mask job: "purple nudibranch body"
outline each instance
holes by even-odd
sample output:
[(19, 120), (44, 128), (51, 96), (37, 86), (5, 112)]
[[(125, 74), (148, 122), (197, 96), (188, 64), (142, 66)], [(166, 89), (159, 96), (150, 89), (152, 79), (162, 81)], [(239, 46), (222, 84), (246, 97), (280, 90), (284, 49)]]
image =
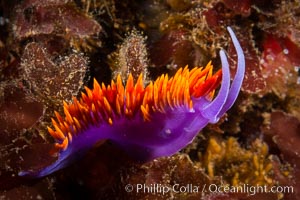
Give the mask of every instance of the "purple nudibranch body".
[[(171, 156), (191, 143), (196, 135), (209, 123), (216, 123), (234, 103), (239, 93), (243, 81), (245, 70), (245, 58), (241, 47), (232, 29), (228, 26), (228, 30), (237, 53), (237, 70), (232, 83), (230, 79), (229, 65), (224, 50), (220, 51), (222, 70), (212, 75), (212, 67), (210, 63), (204, 68), (195, 68), (190, 71), (187, 67), (179, 70), (173, 78), (163, 75), (154, 82), (150, 82), (148, 86), (144, 87), (141, 74), (135, 85), (131, 74), (128, 79), (125, 88), (119, 76), (116, 85), (113, 81), (110, 86), (100, 85), (95, 80), (93, 90), (86, 88), (86, 94), (82, 93), (80, 101), (74, 98), (73, 103), (69, 104), (64, 103), (65, 118), (56, 113), (57, 121), (51, 120), (55, 130), (48, 128), (49, 132), (56, 140), (55, 148), (58, 155), (57, 160), (50, 165), (40, 169), (31, 169), (19, 172), (20, 176), (40, 177), (45, 176), (65, 167), (86, 152), (101, 140), (111, 140), (117, 144), (135, 158), (146, 161), (165, 156)], [(221, 81), (221, 86), (216, 97), (213, 98), (214, 91)]]

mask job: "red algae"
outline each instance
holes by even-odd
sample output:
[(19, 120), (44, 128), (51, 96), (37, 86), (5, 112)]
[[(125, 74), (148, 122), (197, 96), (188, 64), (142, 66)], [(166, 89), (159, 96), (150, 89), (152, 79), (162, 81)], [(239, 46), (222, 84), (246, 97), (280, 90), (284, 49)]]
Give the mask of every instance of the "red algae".
[(1, 86), (2, 91), (4, 95), (1, 99), (0, 110), (1, 110), (0, 115), (0, 119), (2, 123), (0, 125), (0, 135), (1, 139), (0, 144), (7, 145), (11, 143), (11, 141), (18, 137), (20, 135), (16, 135), (18, 130), (26, 129), (32, 127), (40, 118), (43, 114), (45, 109), (43, 105), (39, 102), (33, 99), (28, 98), (25, 91), (21, 88), (16, 87), (11, 85), (7, 85), (5, 86)]
[(232, 10), (237, 14), (240, 14), (245, 17), (249, 16), (251, 12), (251, 0), (225, 0), (223, 1), (226, 7)]
[[(239, 33), (242, 39), (241, 40), (242, 47), (244, 48), (245, 54), (246, 66), (247, 66), (246, 70), (245, 79), (243, 83), (242, 90), (248, 93), (251, 93), (260, 94), (265, 91), (266, 84), (266, 80), (263, 76), (262, 67), (259, 62), (259, 58), (256, 51), (254, 42), (252, 39), (252, 35), (248, 33), (244, 30), (239, 30)], [(229, 54), (231, 55), (232, 60), (235, 60), (235, 55), (232, 45), (229, 50)], [(234, 66), (230, 71), (235, 72)], [(243, 37), (241, 36), (244, 35)]]
[(72, 1), (33, 1), (27, 0), (15, 7), (15, 15), (13, 23), (14, 36), (16, 40), (22, 40), (43, 35), (60, 36), (70, 43), (73, 47), (77, 48), (81, 47), (89, 51), (92, 50), (92, 46), (100, 46), (101, 44), (99, 40), (89, 40), (98, 35), (102, 31), (102, 27), (94, 20), (85, 14), (79, 11), (74, 4), (70, 3)]
[[(24, 149), (24, 146), (28, 145), (30, 140), (27, 136), (25, 131), (34, 127), (43, 116), (46, 108), (43, 104), (30, 96), (22, 87), (14, 85), (10, 83), (11, 84), (0, 84), (3, 96), (0, 97), (0, 139), (1, 137), (0, 146), (0, 186), (1, 190), (6, 189), (10, 189), (17, 186), (24, 182), (15, 174), (19, 169), (20, 160), (21, 156), (20, 152)], [(41, 142), (44, 140), (38, 135), (34, 135), (30, 137), (37, 141)]]
[[(165, 66), (171, 70), (173, 70), (181, 66), (186, 66), (184, 65), (193, 66), (198, 66), (203, 63), (208, 62), (205, 56), (201, 51), (199, 47), (194, 46), (192, 42), (188, 39), (189, 35), (187, 30), (181, 29), (173, 30), (165, 34), (155, 43), (151, 45), (150, 50), (150, 56), (151, 64), (157, 68)], [(186, 52), (190, 52), (187, 55)]]
[(294, 55), (300, 53), (300, 49), (298, 48), (287, 39), (283, 38), (278, 38), (268, 34), (266, 36), (263, 44), (264, 50), (262, 57), (261, 64), (263, 68), (263, 72), (267, 85), (267, 91), (273, 91), (279, 96), (283, 98), (290, 94), (294, 96), (292, 90), (299, 88), (297, 70), (295, 70), (295, 67), (300, 65), (298, 58)]
[(293, 170), (290, 178), (293, 180), (283, 182), (283, 184), (288, 184), (294, 186), (294, 192), (290, 194), (287, 194), (285, 199), (298, 199), (300, 196), (300, 182), (298, 178), (296, 178), (300, 176), (300, 172), (299, 168), (300, 164), (300, 151), (299, 147), (300, 141), (300, 122), (297, 118), (279, 111), (271, 113), (270, 124), (268, 128), (265, 133), (268, 137), (271, 137), (276, 146), (280, 152), (280, 156), (286, 161), (291, 164)]

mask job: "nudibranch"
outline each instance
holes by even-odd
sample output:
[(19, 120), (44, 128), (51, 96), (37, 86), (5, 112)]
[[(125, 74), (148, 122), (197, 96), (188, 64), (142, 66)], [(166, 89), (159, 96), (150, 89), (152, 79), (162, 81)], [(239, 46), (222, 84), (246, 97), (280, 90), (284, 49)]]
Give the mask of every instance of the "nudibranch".
[[(94, 80), (93, 89), (85, 88), (85, 93), (81, 94), (80, 101), (73, 97), (73, 102), (69, 104), (64, 102), (64, 117), (55, 112), (56, 120), (52, 120), (53, 128), (47, 129), (56, 141), (55, 146), (58, 157), (55, 162), (44, 168), (37, 170), (20, 171), (19, 176), (42, 177), (61, 169), (94, 146), (98, 141), (110, 140), (117, 144), (131, 155), (144, 161), (166, 156), (171, 156), (189, 144), (199, 132), (203, 128), (209, 123), (216, 123), (233, 104), (238, 96), (245, 73), (245, 61), (242, 49), (232, 29), (227, 27), (237, 53), (237, 70), (234, 78), (231, 83), (229, 65), (224, 51), (220, 50), (222, 69), (213, 74), (213, 68), (210, 61), (204, 69), (196, 67), (190, 70), (186, 67), (178, 70), (174, 77), (170, 78), (166, 75), (162, 75), (144, 87), (142, 73), (134, 85), (133, 76), (129, 75), (126, 85), (124, 86), (119, 75), (116, 82), (112, 81), (110, 85), (99, 84)], [(214, 91), (221, 85), (215, 98)]]

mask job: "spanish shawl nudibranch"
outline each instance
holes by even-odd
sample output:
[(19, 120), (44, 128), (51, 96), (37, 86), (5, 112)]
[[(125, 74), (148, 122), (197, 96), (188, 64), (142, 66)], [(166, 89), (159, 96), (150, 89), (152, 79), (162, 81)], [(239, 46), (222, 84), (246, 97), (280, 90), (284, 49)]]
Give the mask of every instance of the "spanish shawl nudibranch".
[[(100, 85), (94, 80), (93, 89), (85, 88), (86, 94), (82, 93), (81, 100), (74, 99), (72, 104), (64, 103), (64, 117), (55, 112), (57, 120), (52, 120), (55, 130), (48, 128), (49, 133), (53, 136), (56, 141), (55, 148), (59, 158), (50, 165), (42, 169), (36, 170), (22, 171), (18, 174), (22, 176), (43, 177), (64, 167), (102, 140), (108, 139), (116, 143), (129, 153), (141, 160), (149, 160), (160, 157), (172, 155), (188, 145), (198, 133), (202, 129), (209, 123), (216, 123), (233, 104), (237, 97), (244, 77), (245, 63), (243, 51), (232, 29), (227, 27), (238, 55), (237, 71), (230, 87), (230, 77), (229, 66), (224, 50), (220, 51), (222, 69), (212, 75), (212, 66), (210, 61), (205, 68), (194, 68), (190, 70), (186, 67), (178, 70), (174, 77), (170, 78), (166, 75), (162, 75), (153, 82), (150, 82), (148, 86), (144, 87), (141, 74), (135, 85), (131, 74), (124, 88), (120, 76), (108, 86)], [(221, 86), (217, 96), (213, 98), (215, 90), (221, 82)]]

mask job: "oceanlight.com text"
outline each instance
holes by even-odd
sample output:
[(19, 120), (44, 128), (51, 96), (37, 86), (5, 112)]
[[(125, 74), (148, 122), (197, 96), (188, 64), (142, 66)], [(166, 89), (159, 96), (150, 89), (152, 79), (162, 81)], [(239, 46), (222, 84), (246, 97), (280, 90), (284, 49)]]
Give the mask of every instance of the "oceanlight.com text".
[(172, 193), (245, 193), (249, 195), (254, 195), (258, 193), (293, 193), (294, 191), (293, 186), (277, 186), (255, 185), (255, 186), (247, 184), (242, 184), (238, 186), (223, 185), (211, 184), (205, 184), (201, 186), (192, 184), (181, 185), (179, 184), (170, 185), (158, 184), (127, 184), (125, 187), (125, 191), (128, 192), (144, 193), (161, 194), (163, 195), (171, 192)]

